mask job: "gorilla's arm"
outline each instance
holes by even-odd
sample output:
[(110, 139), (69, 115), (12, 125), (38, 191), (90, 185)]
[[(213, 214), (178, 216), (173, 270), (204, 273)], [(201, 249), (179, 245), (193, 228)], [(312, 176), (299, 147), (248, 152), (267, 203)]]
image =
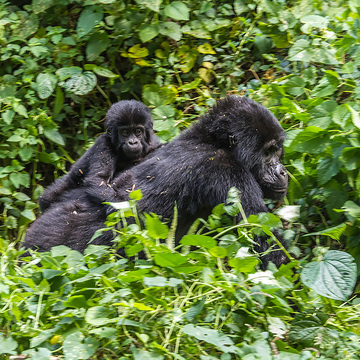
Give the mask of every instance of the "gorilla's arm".
[(72, 165), (68, 173), (64, 176), (58, 179), (46, 189), (39, 199), (40, 208), (42, 212), (46, 211), (52, 203), (57, 202), (62, 197), (64, 193), (79, 186), (85, 185), (90, 186), (101, 186), (110, 181), (115, 167), (116, 157), (114, 153), (112, 152), (109, 139), (105, 134), (101, 134), (98, 138), (93, 146), (87, 150), (83, 156)]

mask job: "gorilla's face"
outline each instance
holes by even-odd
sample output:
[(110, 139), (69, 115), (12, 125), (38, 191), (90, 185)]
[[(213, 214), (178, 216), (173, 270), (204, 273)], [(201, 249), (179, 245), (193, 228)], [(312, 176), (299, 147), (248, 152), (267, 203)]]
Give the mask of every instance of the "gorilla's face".
[(120, 126), (117, 128), (118, 138), (118, 142), (117, 142), (119, 151), (121, 149), (125, 156), (129, 159), (136, 159), (140, 157), (144, 152), (145, 154), (144, 148), (146, 145), (146, 138), (145, 127), (142, 125), (135, 125), (131, 125), (125, 126)]
[(125, 100), (114, 104), (109, 110), (107, 114), (107, 121), (106, 125), (108, 133), (111, 138), (113, 148), (122, 156), (132, 161), (137, 160), (144, 156), (148, 151), (151, 138), (153, 123), (151, 116), (150, 109), (140, 102), (133, 100)]
[(262, 157), (262, 163), (256, 176), (259, 184), (260, 185), (265, 197), (270, 199), (279, 200), (283, 199), (287, 191), (288, 183), (288, 176), (285, 168), (281, 161), (283, 154), (283, 140), (277, 141), (273, 139), (266, 143), (264, 145), (261, 151)]

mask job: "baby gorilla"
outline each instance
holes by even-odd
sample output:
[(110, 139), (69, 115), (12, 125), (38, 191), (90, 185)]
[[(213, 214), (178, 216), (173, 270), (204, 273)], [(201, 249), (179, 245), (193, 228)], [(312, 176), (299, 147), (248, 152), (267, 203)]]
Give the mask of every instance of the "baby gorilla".
[(124, 100), (113, 104), (107, 113), (106, 118), (106, 133), (99, 136), (94, 145), (77, 161), (72, 166), (66, 175), (58, 179), (50, 186), (45, 191), (39, 200), (40, 210), (44, 212), (55, 203), (62, 201), (68, 198), (67, 194), (70, 190), (78, 188), (104, 187), (109, 186), (115, 174), (128, 168), (137, 163), (147, 154), (156, 148), (160, 146), (159, 140), (153, 133), (153, 122), (151, 116), (150, 109), (141, 102), (134, 100)]

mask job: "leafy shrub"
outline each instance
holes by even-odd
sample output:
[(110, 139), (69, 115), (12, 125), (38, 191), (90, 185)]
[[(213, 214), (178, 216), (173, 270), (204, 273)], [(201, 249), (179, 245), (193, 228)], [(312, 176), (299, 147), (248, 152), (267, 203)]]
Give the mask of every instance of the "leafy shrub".
[[(211, 221), (203, 224), (211, 231), (207, 235), (189, 234), (181, 239), (179, 248), (172, 249), (172, 231), (155, 216), (146, 215), (144, 228), (139, 222), (116, 230), (115, 223), (132, 214), (123, 205), (108, 221), (121, 236), (118, 241), (128, 257), (133, 256), (134, 260), (119, 257), (114, 249), (103, 246), (90, 245), (83, 255), (64, 246), (53, 247), (50, 253), (41, 253), (22, 259), (21, 268), (17, 262), (18, 253), (11, 245), (2, 254), (3, 271), (1, 275), (0, 305), (4, 310), (0, 318), (3, 331), (0, 335), (0, 350), (2, 354), (23, 354), (32, 359), (48, 359), (51, 354), (58, 356), (63, 355), (66, 360), (77, 359), (192, 359), (274, 358), (273, 353), (283, 359), (310, 359), (316, 355), (336, 359), (356, 359), (359, 349), (358, 304), (343, 306), (339, 300), (347, 300), (353, 289), (356, 272), (356, 267), (350, 255), (338, 251), (326, 252), (323, 262), (309, 263), (302, 272), (302, 278), (314, 291), (299, 286), (299, 274), (294, 270), (298, 264), (295, 260), (277, 270), (273, 265), (266, 271), (257, 271), (258, 257), (248, 249), (252, 247), (251, 232), (263, 231), (270, 234), (270, 229), (279, 226), (272, 213), (253, 216), (237, 225), (226, 225), (228, 216), (222, 218), (221, 213), (234, 214), (234, 207), (239, 205), (239, 199), (231, 207), (213, 210), (223, 227), (211, 230)], [(322, 267), (322, 277), (314, 277), (316, 267)], [(147, 259), (137, 259), (139, 251), (144, 251)], [(323, 295), (337, 300), (326, 299), (317, 295), (315, 291)], [(339, 271), (346, 272), (349, 276), (343, 279)], [(339, 272), (327, 275), (328, 268)], [(330, 283), (335, 284), (330, 288), (325, 287)]]
[[(70, 359), (73, 353), (82, 358), (199, 358), (204, 360), (240, 357), (244, 359), (267, 358), (293, 359), (330, 358), (356, 359), (359, 351), (358, 300), (349, 298), (360, 266), (359, 226), (360, 206), (359, 32), (360, 5), (357, 0), (310, 1), (244, 0), (194, 2), (190, 1), (132, 0), (125, 2), (110, 0), (36, 0), (24, 2), (0, 0), (0, 115), (0, 191), (1, 311), (0, 357), (26, 352), (34, 359), (49, 358), (50, 351)], [(84, 256), (63, 248), (54, 249), (51, 254), (34, 255), (34, 260), (18, 266), (14, 241), (22, 240), (27, 226), (37, 215), (37, 199), (44, 187), (68, 168), (93, 142), (97, 134), (103, 132), (103, 118), (110, 104), (121, 99), (137, 98), (153, 108), (154, 127), (161, 139), (168, 142), (219, 98), (228, 93), (246, 94), (269, 108), (277, 115), (288, 134), (285, 161), (291, 179), (285, 210), (268, 203), (284, 220), (284, 236), (291, 244), (291, 254), (298, 259), (278, 271), (271, 268), (265, 279), (257, 283), (257, 258), (252, 255), (243, 260), (233, 257), (239, 247), (250, 246), (248, 238), (260, 228), (270, 231), (280, 221), (273, 215), (248, 218), (250, 225), (241, 224), (221, 235), (231, 225), (222, 219), (224, 207), (220, 204), (206, 222), (209, 233), (198, 251), (175, 254), (169, 240), (166, 247), (149, 248), (149, 255), (164, 261), (147, 263), (118, 260), (109, 249), (91, 247)], [(127, 227), (121, 237), (131, 257), (154, 239), (167, 239), (171, 231), (155, 217), (149, 215), (147, 229)], [(173, 265), (180, 259), (194, 271), (186, 272)], [(330, 268), (339, 269), (344, 276), (337, 277)], [(304, 285), (298, 281), (300, 271)]]

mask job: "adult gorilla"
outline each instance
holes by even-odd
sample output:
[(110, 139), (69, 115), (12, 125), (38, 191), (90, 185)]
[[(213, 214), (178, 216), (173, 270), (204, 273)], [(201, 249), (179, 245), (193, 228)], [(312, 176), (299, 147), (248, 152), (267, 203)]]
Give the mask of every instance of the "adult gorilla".
[(40, 209), (43, 213), (52, 205), (66, 198), (69, 191), (78, 188), (88, 188), (93, 186), (96, 188), (108, 186), (113, 179), (114, 175), (124, 170), (137, 163), (147, 154), (151, 151), (160, 146), (159, 140), (153, 133), (153, 122), (151, 116), (150, 109), (141, 102), (134, 100), (124, 100), (116, 103), (111, 106), (106, 115), (106, 132), (98, 137), (94, 145), (77, 161), (72, 166), (66, 175), (58, 179), (46, 189), (39, 200)]
[[(225, 202), (229, 188), (235, 186), (240, 190), (242, 204), (246, 215), (269, 211), (263, 201), (263, 197), (279, 200), (286, 194), (288, 180), (285, 168), (280, 161), (283, 155), (283, 142), (286, 134), (272, 113), (262, 106), (244, 97), (228, 96), (220, 101), (194, 125), (180, 134), (175, 140), (150, 154), (145, 161), (116, 177), (111, 186), (99, 191), (92, 187), (86, 190), (82, 204), (92, 204), (87, 218), (71, 218), (64, 207), (55, 208), (47, 218), (46, 213), (34, 223), (24, 243), (25, 247), (39, 248), (44, 251), (53, 246), (63, 244), (75, 249), (84, 250), (90, 238), (90, 232), (102, 227), (107, 210), (100, 203), (105, 196), (110, 201), (120, 201), (127, 198), (127, 189), (134, 187), (142, 189), (143, 197), (139, 204), (140, 212), (153, 212), (171, 219), (175, 201), (178, 208), (178, 235), (184, 234), (195, 218), (207, 216), (217, 204)], [(279, 265), (287, 260), (281, 251), (273, 251), (265, 258), (265, 263), (270, 260)], [(111, 244), (110, 231), (96, 239), (96, 243)], [(260, 252), (266, 250), (268, 246), (266, 239), (258, 238)]]

